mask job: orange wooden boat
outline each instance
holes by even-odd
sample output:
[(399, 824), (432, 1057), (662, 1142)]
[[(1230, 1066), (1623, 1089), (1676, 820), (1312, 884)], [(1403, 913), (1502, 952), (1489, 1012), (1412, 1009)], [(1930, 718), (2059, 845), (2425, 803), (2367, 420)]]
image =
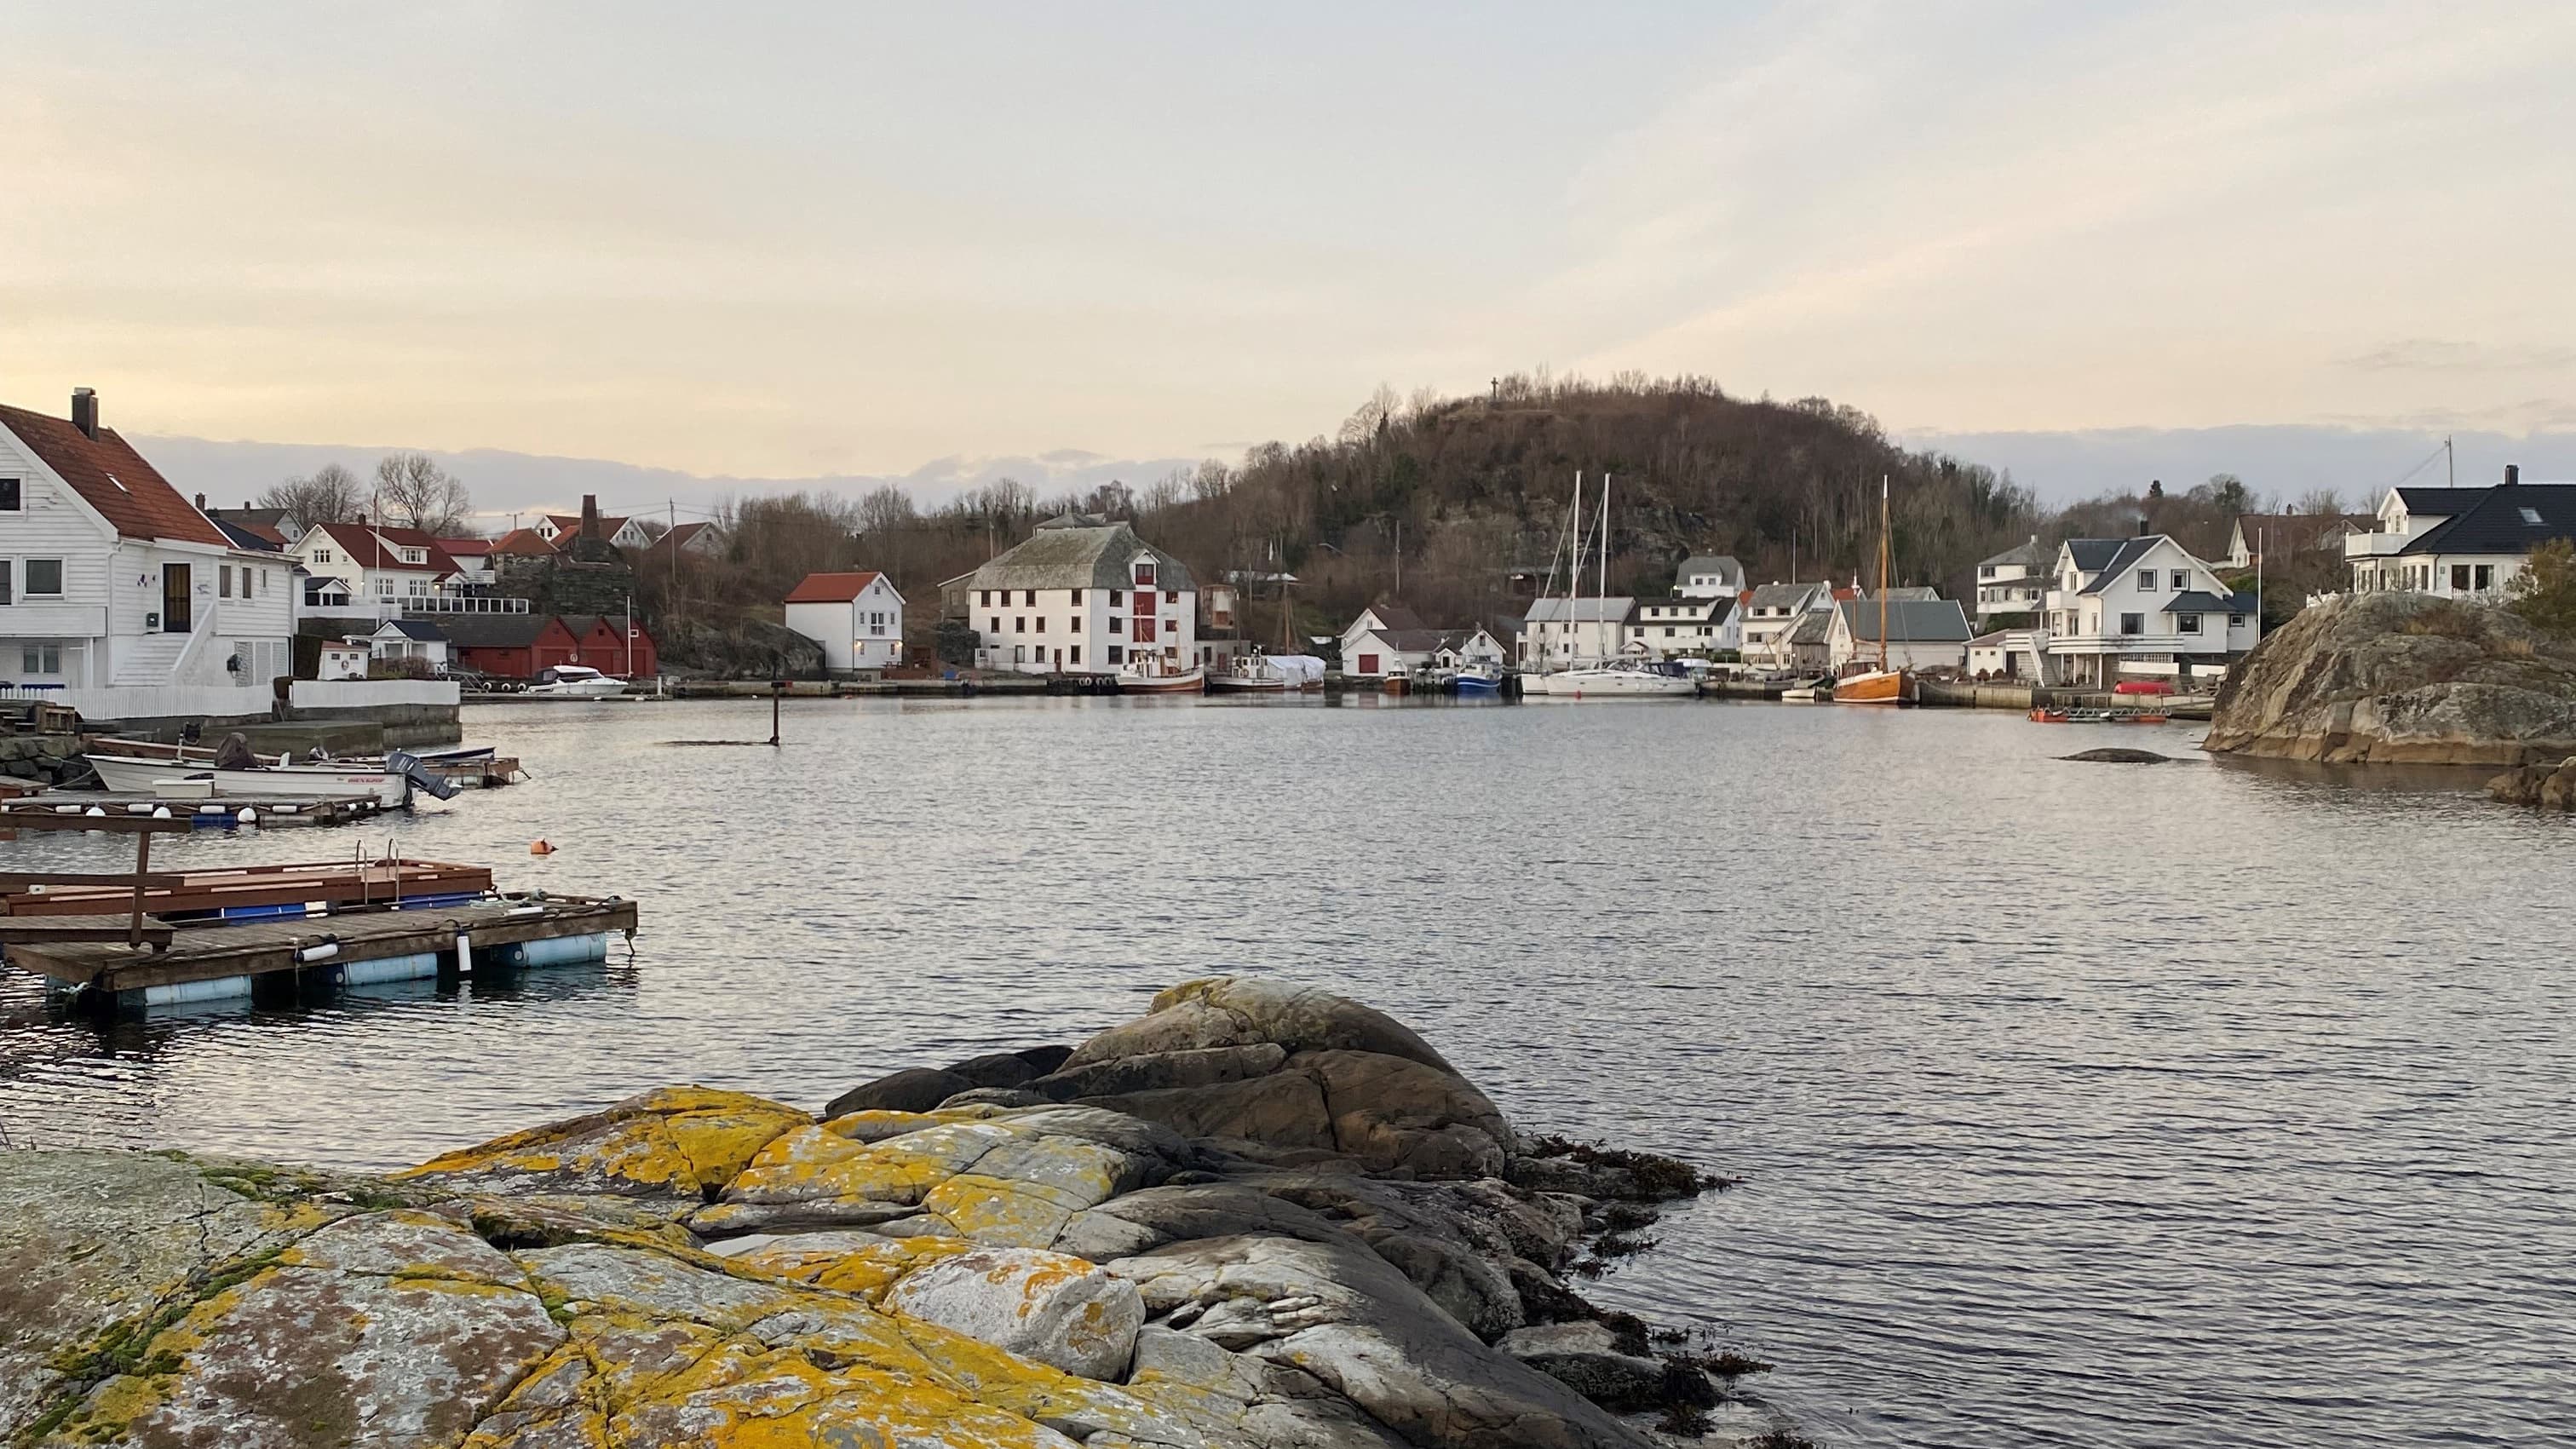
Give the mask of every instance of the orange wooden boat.
[(1832, 698), (1836, 703), (1897, 705), (1909, 702), (1914, 693), (1908, 670), (1888, 668), (1887, 626), (1889, 578), (1892, 564), (1888, 516), (1888, 479), (1882, 475), (1882, 533), (1880, 557), (1878, 668), (1835, 682)]

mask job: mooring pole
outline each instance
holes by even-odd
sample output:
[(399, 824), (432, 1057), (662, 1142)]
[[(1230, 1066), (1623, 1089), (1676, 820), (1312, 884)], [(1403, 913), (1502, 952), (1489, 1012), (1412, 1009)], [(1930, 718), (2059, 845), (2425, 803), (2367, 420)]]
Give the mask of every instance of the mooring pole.
[(132, 897), (132, 912), (129, 927), (128, 949), (139, 949), (141, 944), (141, 932), (147, 883), (150, 831), (146, 830), (138, 834), (138, 853)]
[(773, 747), (781, 746), (780, 722), (781, 702), (788, 683), (783, 680), (773, 680), (773, 722), (772, 733), (767, 743)]

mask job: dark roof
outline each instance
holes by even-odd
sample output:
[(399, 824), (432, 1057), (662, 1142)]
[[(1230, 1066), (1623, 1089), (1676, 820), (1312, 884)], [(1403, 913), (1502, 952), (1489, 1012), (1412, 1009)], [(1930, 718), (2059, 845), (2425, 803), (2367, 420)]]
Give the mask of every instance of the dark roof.
[(2373, 532), (2377, 522), (2375, 514), (2320, 513), (2244, 514), (2235, 519), (2234, 529), (2250, 551), (2262, 551), (2266, 539), (2278, 541), (2278, 549), (2292, 553), (2340, 546), (2340, 539), (2348, 532)]
[[(2121, 546), (2111, 553), (2098, 568), (2097, 576), (2079, 591), (2084, 594), (2096, 594), (2103, 590), (2125, 570), (2152, 550), (2157, 543), (2166, 540), (2163, 534), (2151, 534), (2118, 541)], [(2079, 559), (2079, 567), (2094, 573), (2094, 568), (2082, 565)], [(2086, 540), (2091, 543), (2104, 541)]]
[(2252, 613), (2255, 607), (2255, 597), (2251, 592), (2219, 595), (2203, 591), (2187, 591), (2173, 596), (2163, 605), (2163, 612), (2176, 613)]
[(1401, 629), (1387, 628), (1369, 632), (1399, 653), (1431, 653), (1441, 648), (1454, 632), (1435, 629)]
[(1780, 583), (1776, 582), (1753, 587), (1747, 608), (1794, 608), (1807, 601), (1815, 591), (1828, 585), (1816, 583)]
[(385, 621), (375, 633), (390, 627), (406, 638), (422, 641), (446, 640), (450, 637), (437, 625), (425, 619), (398, 618)]
[(2476, 489), (2420, 487), (2394, 489), (2410, 514), (2425, 513), (2440, 516), (2455, 516), (2464, 511), (2474, 499)]
[[(2576, 538), (2576, 484), (2516, 484), (2489, 487), (2471, 506), (2411, 542), (2401, 552), (2405, 554), (2520, 554), (2551, 538)], [(2470, 490), (2443, 490), (2464, 497)]]
[(1405, 631), (1426, 629), (1431, 627), (1414, 611), (1407, 606), (1390, 601), (1380, 601), (1369, 605), (1369, 611), (1374, 612), (1386, 629)]
[(2068, 539), (2065, 544), (2075, 566), (2081, 572), (2093, 572), (2105, 568), (2133, 540), (2128, 538), (2094, 539)]
[(1802, 612), (1785, 637), (1785, 642), (1793, 645), (1804, 644), (1813, 645), (1827, 642), (1832, 616), (1830, 612), (1822, 610), (1809, 610)]
[(1686, 558), (1676, 569), (1677, 582), (1695, 573), (1715, 573), (1740, 581), (1743, 574), (1742, 565), (1731, 555), (1693, 555)]
[[(1937, 643), (1966, 642), (1972, 634), (1960, 604), (1952, 600), (1890, 599), (1885, 602), (1886, 635), (1891, 642), (1922, 642)], [(1855, 637), (1877, 640), (1881, 605), (1875, 598), (1844, 601), (1838, 606), (1846, 621), (1846, 626)]]
[(101, 427), (97, 439), (87, 437), (71, 422), (12, 407), (0, 406), (0, 421), (123, 537), (181, 541), (230, 548), (233, 541), (187, 501), (113, 429)]
[(235, 547), (246, 550), (269, 552), (282, 552), (285, 542), (273, 531), (235, 522), (209, 513), (210, 519)]
[(530, 646), (555, 619), (555, 615), (532, 614), (459, 614), (442, 619), (441, 632), (459, 648), (513, 648)]

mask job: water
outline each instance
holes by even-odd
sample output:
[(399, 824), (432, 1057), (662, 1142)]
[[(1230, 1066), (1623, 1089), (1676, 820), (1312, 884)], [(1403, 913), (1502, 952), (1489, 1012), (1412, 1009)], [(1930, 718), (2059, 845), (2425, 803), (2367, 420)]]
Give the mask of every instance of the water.
[[(670, 739), (766, 738), (766, 704), (477, 708), (469, 733), (523, 759), (537, 779), (364, 833), (417, 856), (495, 862), (509, 883), (637, 895), (646, 923), (633, 964), (530, 974), (511, 991), (384, 988), (300, 1012), (221, 1011), (104, 1028), (52, 1015), (25, 977), (0, 984), (0, 1122), (17, 1141), (158, 1144), (384, 1168), (670, 1081), (695, 1080), (815, 1104), (868, 1075), (999, 1047), (1078, 1039), (1191, 973), (1257, 971), (1348, 990), (1414, 1023), (1523, 1124), (1677, 1151), (1749, 1181), (1667, 1218), (1661, 1247), (1594, 1291), (1778, 1363), (1762, 1390), (1836, 1445), (2564, 1443), (2576, 1390), (2576, 1055), (2574, 822), (2495, 807), (2456, 782), (2325, 777), (2193, 760), (2149, 769), (2060, 763), (2049, 756), (2104, 742), (2188, 753), (2192, 728), (2039, 728), (2007, 714), (1652, 703), (1462, 707), (1070, 700), (791, 704), (784, 750), (668, 746)], [(170, 866), (345, 855), (355, 831), (293, 831), (155, 847)], [(115, 869), (129, 843), (29, 839), (0, 857)]]

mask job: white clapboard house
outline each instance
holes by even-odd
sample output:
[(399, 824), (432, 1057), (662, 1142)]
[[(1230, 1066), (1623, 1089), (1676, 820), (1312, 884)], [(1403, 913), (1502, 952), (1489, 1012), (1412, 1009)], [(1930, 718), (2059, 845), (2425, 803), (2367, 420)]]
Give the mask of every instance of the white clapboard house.
[(900, 665), (903, 660), (904, 600), (891, 581), (878, 571), (811, 573), (786, 596), (784, 622), (789, 629), (817, 643), (823, 649), (825, 668), (834, 673), (880, 670)]
[(2216, 672), (2257, 643), (2261, 630), (2255, 594), (2235, 592), (2220, 580), (2213, 566), (2189, 553), (2167, 534), (2145, 534), (2127, 538), (2066, 540), (2060, 547), (2046, 599), (2050, 675), (2069, 685), (2108, 687), (2127, 677), (2186, 676), (2195, 671)]
[(1174, 671), (1196, 662), (1197, 585), (1182, 561), (1142, 540), (1128, 524), (1068, 513), (1039, 524), (1030, 538), (976, 569), (963, 586), (970, 624), (979, 633), (978, 660), (983, 668), (1026, 673), (1114, 673), (1152, 657)]
[(2549, 539), (2576, 537), (2576, 484), (2527, 484), (2520, 481), (2518, 467), (2508, 466), (2503, 484), (2482, 488), (2393, 488), (2381, 499), (2374, 531), (2348, 533), (2342, 541), (2354, 591), (2410, 590), (2444, 597), (2486, 599), (2501, 598), (2524, 568), (2533, 547)]
[(100, 417), (98, 396), (82, 388), (73, 394), (70, 419), (0, 405), (0, 678), (15, 695), (60, 698), (93, 719), (266, 711), (274, 677), (291, 673), (296, 611), (292, 566), (276, 552), (239, 547)]

